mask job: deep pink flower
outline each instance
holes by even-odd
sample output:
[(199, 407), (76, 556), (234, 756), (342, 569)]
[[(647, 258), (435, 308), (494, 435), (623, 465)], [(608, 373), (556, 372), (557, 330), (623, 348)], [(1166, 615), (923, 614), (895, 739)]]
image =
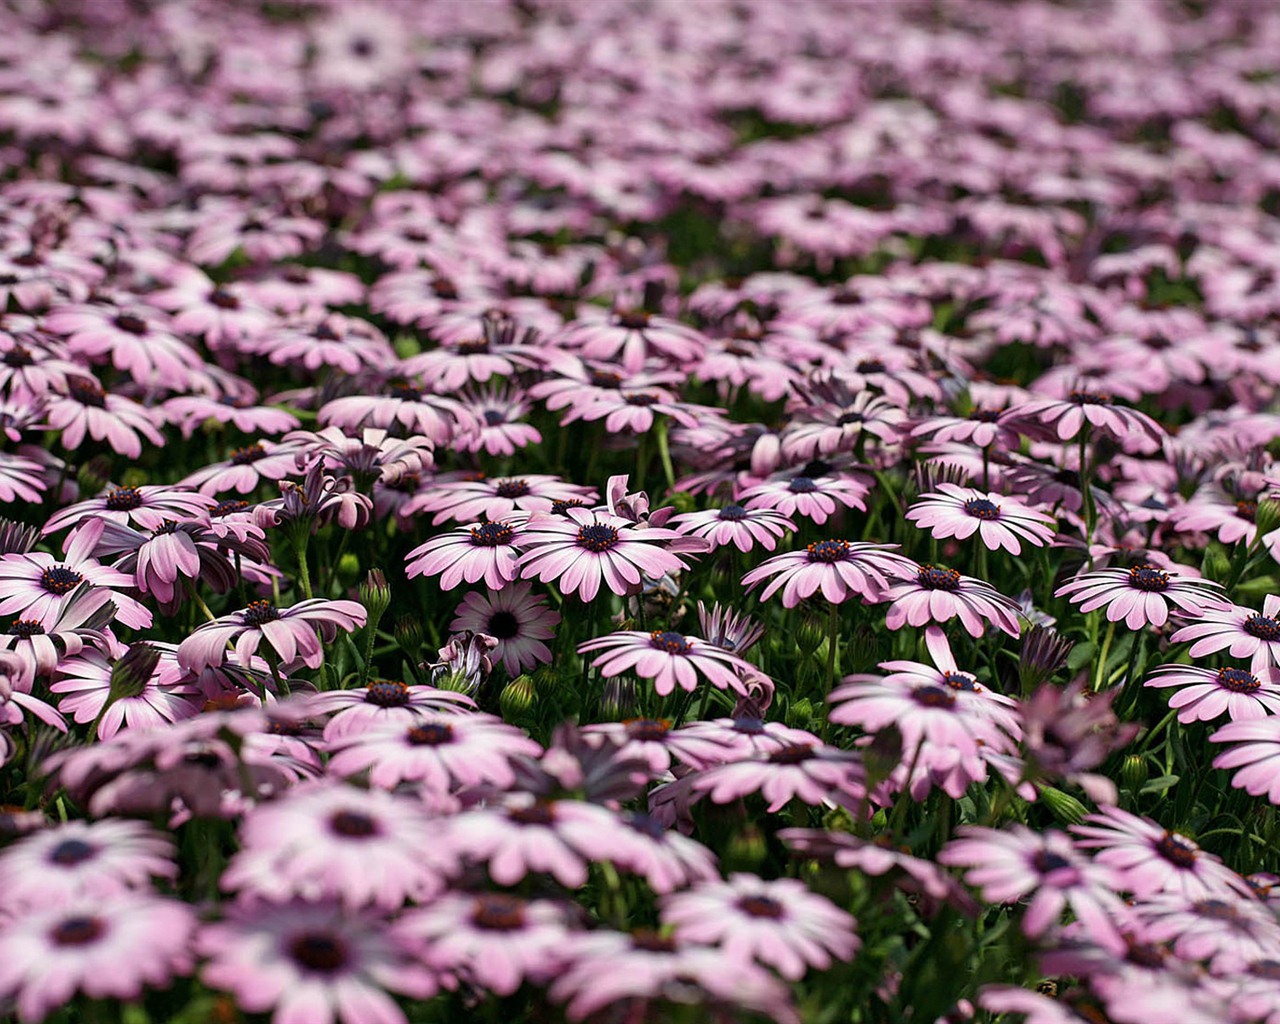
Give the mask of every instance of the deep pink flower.
[(1107, 621), (1116, 622), (1123, 620), (1129, 629), (1136, 630), (1148, 625), (1160, 627), (1167, 623), (1171, 605), (1188, 615), (1198, 617), (1207, 609), (1222, 604), (1221, 588), (1214, 582), (1184, 578), (1149, 563), (1140, 563), (1128, 568), (1105, 568), (1083, 573), (1055, 591), (1054, 596), (1069, 596), (1072, 603), (1079, 604), (1082, 612), (1090, 612), (1105, 606)]
[(198, 671), (208, 666), (221, 664), (227, 659), (228, 645), (233, 645), (237, 662), (246, 666), (264, 639), (286, 673), (300, 663), (310, 668), (318, 668), (324, 659), (321, 640), (332, 643), (339, 630), (350, 632), (364, 625), (367, 615), (365, 608), (356, 602), (343, 600), (309, 599), (282, 610), (265, 600), (253, 601), (244, 609), (203, 624), (178, 646), (178, 659), (184, 670)]
[(830, 539), (809, 544), (805, 550), (789, 552), (767, 559), (744, 576), (742, 582), (749, 589), (770, 576), (774, 577), (761, 593), (761, 599), (766, 600), (781, 588), (784, 607), (789, 608), (819, 592), (829, 602), (840, 603), (856, 595), (865, 603), (878, 603), (889, 593), (892, 580), (905, 574), (913, 563), (894, 552), (896, 545), (853, 542), (839, 539)]
[(203, 367), (199, 354), (188, 343), (174, 332), (167, 316), (155, 308), (138, 303), (118, 304), (111, 303), (61, 307), (51, 311), (45, 318), (45, 326), (52, 332), (65, 337), (68, 352), (90, 363), (110, 362), (116, 369), (129, 374), (138, 384), (178, 390), (186, 388)]
[(407, 899), (422, 899), (438, 893), (443, 883), (429, 856), (435, 835), (434, 821), (420, 799), (322, 782), (294, 787), (277, 799), (249, 810), (239, 829), (240, 849), (221, 876), (222, 890), (247, 893), (281, 904), (293, 897), (339, 900), (348, 910), (372, 905), (388, 911), (399, 909)]
[(200, 976), (208, 986), (232, 992), (239, 1007), (252, 1014), (273, 1011), (272, 1024), (332, 1024), (335, 1020), (350, 1024), (406, 1024), (406, 1017), (386, 990), (423, 1000), (435, 994), (438, 986), (435, 974), (419, 964), (412, 941), (402, 929), (369, 912), (359, 913), (330, 902), (308, 903), (296, 901), (288, 904), (238, 903), (228, 907), (225, 920), (203, 926), (196, 938), (196, 950), (207, 959)]
[(579, 653), (607, 651), (591, 664), (607, 677), (630, 671), (643, 678), (655, 680), (655, 693), (664, 697), (670, 694), (677, 684), (687, 692), (695, 691), (700, 675), (719, 689), (742, 690), (742, 675), (755, 670), (753, 666), (722, 648), (673, 631), (656, 630), (651, 632), (626, 631), (595, 639), (578, 646)]
[(1251, 672), (1237, 668), (1207, 669), (1189, 665), (1171, 664), (1154, 668), (1144, 681), (1144, 686), (1161, 688), (1180, 687), (1169, 699), (1169, 707), (1179, 709), (1178, 719), (1185, 724), (1196, 721), (1212, 721), (1226, 713), (1233, 721), (1259, 719), (1280, 713), (1280, 670), (1268, 667)]
[(325, 403), (318, 411), (317, 421), (324, 426), (332, 425), (351, 431), (368, 427), (397, 431), (402, 429), (423, 436), (438, 445), (444, 445), (479, 428), (470, 411), (455, 398), (432, 394), (418, 387), (402, 383), (391, 383), (378, 394), (367, 384), (362, 394), (339, 397)]
[(497, 643), (492, 656), (501, 660), (508, 674), (514, 677), (521, 672), (552, 661), (551, 651), (544, 642), (555, 635), (555, 628), (561, 621), (560, 614), (547, 606), (546, 598), (532, 593), (532, 584), (521, 581), (491, 593), (470, 592), (464, 597), (449, 628), (453, 631), (467, 630), (492, 637)]
[(556, 581), (564, 594), (577, 593), (584, 602), (594, 600), (603, 581), (615, 594), (624, 595), (639, 592), (643, 578), (659, 579), (665, 574), (688, 569), (687, 563), (675, 552), (705, 549), (704, 542), (688, 540), (673, 530), (650, 526), (638, 528), (630, 521), (619, 516), (568, 507), (563, 518), (544, 515), (531, 520), (521, 537), (527, 549), (520, 559), (521, 575), (525, 578), (537, 577), (544, 582)]
[(795, 879), (784, 878), (766, 882), (753, 874), (734, 872), (726, 881), (704, 882), (687, 891), (666, 896), (661, 903), (661, 920), (673, 928), (676, 941), (717, 945), (735, 962), (756, 961), (773, 968), (790, 981), (801, 979), (809, 968), (824, 970), (835, 961), (849, 961), (860, 946), (853, 917)]
[(1020, 555), (1022, 539), (1040, 548), (1054, 537), (1053, 518), (1028, 508), (1016, 499), (945, 482), (938, 484), (936, 492), (925, 493), (907, 510), (905, 518), (938, 539), (951, 538), (966, 539), (976, 532), (983, 543), (992, 550), (1006, 549), (1013, 555)]
[(476, 522), (458, 527), (448, 533), (440, 535), (411, 550), (406, 557), (406, 575), (410, 578), (423, 575), (440, 575), (440, 587), (445, 590), (453, 590), (462, 582), (473, 583), (482, 580), (491, 590), (499, 591), (519, 576), (520, 553), (530, 542), (529, 535), (520, 521), (509, 521)]
[(1251, 657), (1251, 669), (1254, 673), (1272, 666), (1280, 666), (1280, 596), (1268, 595), (1264, 600), (1263, 611), (1259, 613), (1248, 608), (1223, 602), (1217, 607), (1206, 609), (1197, 621), (1176, 631), (1169, 639), (1174, 643), (1191, 641), (1190, 656), (1195, 658), (1225, 649), (1232, 658)]
[(0, 922), (0, 997), (15, 999), (19, 1018), (25, 1022), (40, 1022), (50, 1011), (66, 1006), (78, 990), (93, 999), (137, 1000), (147, 988), (164, 988), (174, 976), (191, 971), (190, 941), (196, 920), (190, 907), (181, 902), (132, 891), (122, 891), (109, 895), (83, 896), (53, 905), (33, 906)]
[(975, 637), (983, 636), (985, 620), (1012, 636), (1019, 636), (1018, 605), (983, 581), (962, 575), (954, 569), (926, 564), (918, 566), (914, 579), (895, 583), (883, 597), (892, 603), (887, 613), (886, 624), (892, 630), (900, 629), (905, 624), (918, 627), (933, 623), (942, 623), (958, 617), (968, 633)]

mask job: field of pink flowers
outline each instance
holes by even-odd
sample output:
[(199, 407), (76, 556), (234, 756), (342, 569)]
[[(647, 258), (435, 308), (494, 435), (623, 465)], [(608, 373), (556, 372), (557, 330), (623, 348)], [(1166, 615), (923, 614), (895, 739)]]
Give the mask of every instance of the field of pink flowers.
[(0, 1016), (27, 1024), (647, 1024), (1280, 1024), (1280, 5), (1246, 0), (6, 0), (0, 11)]

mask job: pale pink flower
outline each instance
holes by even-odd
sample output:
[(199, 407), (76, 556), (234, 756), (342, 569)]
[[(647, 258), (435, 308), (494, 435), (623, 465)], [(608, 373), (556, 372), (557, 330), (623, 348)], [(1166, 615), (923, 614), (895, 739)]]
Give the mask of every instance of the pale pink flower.
[(1148, 625), (1160, 627), (1167, 623), (1171, 605), (1189, 616), (1199, 617), (1208, 609), (1223, 603), (1221, 587), (1211, 581), (1185, 578), (1148, 563), (1140, 563), (1129, 568), (1105, 568), (1083, 573), (1055, 591), (1054, 596), (1066, 596), (1085, 613), (1105, 607), (1107, 621), (1116, 622), (1123, 620), (1129, 629), (1136, 630)]
[(796, 524), (777, 511), (762, 508), (748, 509), (738, 504), (730, 504), (717, 509), (682, 514), (673, 517), (670, 521), (672, 527), (682, 533), (703, 538), (711, 544), (713, 549), (732, 544), (745, 553), (758, 544), (769, 552), (774, 550), (778, 539), (795, 530)]
[(1154, 668), (1144, 681), (1144, 686), (1160, 688), (1182, 687), (1170, 696), (1169, 706), (1179, 710), (1178, 719), (1185, 724), (1196, 721), (1212, 721), (1226, 713), (1232, 721), (1259, 719), (1280, 714), (1280, 670), (1269, 667), (1251, 672), (1237, 668), (1206, 669), (1191, 665), (1169, 664)]
[(630, 671), (643, 678), (654, 680), (656, 694), (664, 697), (670, 694), (677, 684), (688, 693), (696, 690), (700, 676), (719, 689), (742, 690), (742, 675), (754, 671), (754, 667), (723, 648), (673, 631), (656, 630), (651, 632), (626, 631), (595, 639), (578, 646), (579, 653), (606, 651), (591, 664), (607, 677)]
[(514, 521), (474, 522), (461, 526), (412, 549), (406, 556), (406, 575), (410, 578), (425, 575), (439, 575), (441, 589), (452, 590), (462, 582), (473, 583), (482, 580), (491, 590), (498, 591), (516, 579), (519, 573), (521, 551), (530, 544), (529, 535), (520, 522)]
[(532, 583), (520, 581), (497, 591), (468, 593), (459, 606), (449, 627), (451, 631), (468, 630), (491, 637), (498, 642), (493, 652), (494, 659), (500, 659), (509, 675), (514, 676), (523, 671), (551, 662), (552, 653), (544, 641), (552, 638), (561, 619), (560, 614), (549, 607), (545, 598), (532, 593)]
[(1019, 636), (1018, 605), (983, 581), (962, 575), (954, 569), (926, 564), (919, 566), (914, 579), (896, 583), (888, 589), (885, 598), (892, 602), (886, 616), (886, 625), (892, 630), (900, 629), (905, 624), (918, 627), (933, 623), (942, 623), (958, 617), (970, 636), (981, 637), (985, 631), (984, 620), (1012, 636)]
[(951, 538), (966, 539), (976, 532), (983, 543), (992, 550), (1005, 549), (1015, 556), (1021, 553), (1021, 540), (1040, 548), (1053, 539), (1053, 518), (1028, 508), (1016, 499), (944, 482), (937, 485), (937, 491), (923, 494), (906, 512), (905, 518), (938, 539)]
[(282, 610), (266, 600), (254, 600), (244, 609), (203, 624), (178, 646), (178, 660), (185, 670), (198, 671), (211, 665), (219, 665), (227, 660), (228, 647), (233, 646), (236, 659), (241, 665), (248, 664), (264, 639), (286, 672), (300, 663), (314, 669), (323, 663), (323, 642), (332, 642), (339, 631), (351, 632), (365, 624), (367, 613), (363, 606), (354, 601), (317, 599), (303, 601)]
[(856, 595), (865, 603), (873, 604), (883, 600), (890, 591), (892, 580), (904, 575), (913, 563), (893, 551), (897, 546), (830, 539), (809, 544), (804, 550), (789, 552), (767, 559), (744, 576), (742, 582), (750, 590), (763, 580), (774, 576), (761, 593), (761, 599), (766, 600), (781, 589), (783, 605), (789, 608), (819, 592), (829, 602), (840, 603)]
[(1263, 612), (1259, 613), (1248, 608), (1225, 602), (1216, 607), (1206, 609), (1196, 621), (1176, 631), (1169, 639), (1174, 643), (1191, 641), (1190, 656), (1196, 658), (1225, 649), (1232, 658), (1251, 658), (1251, 669), (1254, 673), (1272, 666), (1280, 666), (1280, 596), (1269, 595), (1264, 598)]

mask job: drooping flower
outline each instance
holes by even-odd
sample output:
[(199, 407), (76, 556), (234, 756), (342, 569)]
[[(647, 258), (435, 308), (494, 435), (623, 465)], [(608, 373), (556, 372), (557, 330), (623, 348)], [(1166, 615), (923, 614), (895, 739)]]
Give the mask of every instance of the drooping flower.
[(1280, 804), (1280, 717), (1272, 714), (1262, 718), (1229, 722), (1218, 729), (1209, 737), (1212, 742), (1238, 744), (1214, 757), (1213, 766), (1217, 768), (1238, 769), (1232, 777), (1232, 787), (1244, 790), (1253, 796), (1266, 795), (1271, 804)]
[(1116, 405), (1111, 395), (1100, 391), (1079, 390), (1071, 393), (1066, 399), (1036, 398), (1018, 403), (1004, 414), (1001, 422), (1018, 427), (1034, 424), (1046, 426), (1060, 441), (1071, 441), (1087, 426), (1123, 441), (1130, 441), (1152, 450), (1166, 437), (1164, 429), (1144, 413), (1132, 408)]
[(1191, 641), (1190, 656), (1196, 658), (1225, 649), (1232, 658), (1251, 658), (1251, 669), (1254, 673), (1272, 666), (1280, 666), (1280, 596), (1269, 595), (1265, 598), (1262, 613), (1224, 601), (1217, 607), (1206, 609), (1196, 621), (1176, 631), (1169, 639), (1174, 643)]
[(943, 482), (938, 484), (935, 492), (924, 493), (906, 512), (906, 519), (922, 529), (928, 529), (933, 537), (965, 539), (977, 533), (982, 543), (992, 550), (1005, 549), (1015, 556), (1021, 553), (1021, 541), (1026, 541), (1036, 547), (1042, 547), (1054, 538), (1053, 518), (1026, 507), (1017, 499)]

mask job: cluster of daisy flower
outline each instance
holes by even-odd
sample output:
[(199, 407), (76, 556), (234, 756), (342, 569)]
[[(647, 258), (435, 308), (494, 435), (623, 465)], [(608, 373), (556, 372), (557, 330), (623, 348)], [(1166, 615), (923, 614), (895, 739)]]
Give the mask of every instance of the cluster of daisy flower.
[(379, 0), (50, 0), (0, 9), (0, 1014), (26, 1024), (269, 1019), (275, 1024), (404, 1024), (459, 1020), (1280, 1024), (1280, 162), (1280, 13), (1267, 4), (1146, 2), (495, 0), (434, 4)]

